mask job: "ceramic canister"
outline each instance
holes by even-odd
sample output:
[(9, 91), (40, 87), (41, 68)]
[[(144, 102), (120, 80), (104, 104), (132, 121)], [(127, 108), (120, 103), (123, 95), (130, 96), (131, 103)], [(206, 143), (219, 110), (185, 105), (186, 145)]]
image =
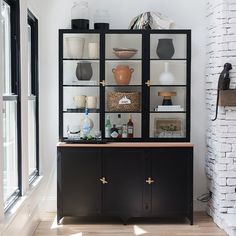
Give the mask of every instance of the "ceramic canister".
[(80, 37), (69, 37), (65, 39), (66, 46), (66, 50), (65, 55), (69, 58), (83, 58), (84, 50), (85, 39)]
[(86, 96), (84, 95), (77, 95), (79, 96), (74, 96), (73, 99), (76, 106), (76, 108), (85, 108), (86, 106)]
[(125, 65), (118, 65), (117, 67), (112, 69), (112, 71), (114, 75), (115, 80), (118, 85), (128, 85), (130, 82), (132, 74), (134, 71), (134, 69), (133, 68), (129, 68), (129, 66)]
[(93, 96), (87, 96), (86, 99), (86, 107), (89, 109), (96, 109), (97, 107), (97, 97)]

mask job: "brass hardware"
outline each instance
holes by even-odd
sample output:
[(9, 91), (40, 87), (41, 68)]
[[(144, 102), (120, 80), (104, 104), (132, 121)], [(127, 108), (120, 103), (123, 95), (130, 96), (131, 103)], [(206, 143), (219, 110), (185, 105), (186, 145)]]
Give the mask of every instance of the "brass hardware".
[(147, 82), (144, 83), (149, 87), (151, 86), (151, 83), (149, 79)]
[(104, 185), (108, 183), (109, 182), (107, 182), (105, 177), (103, 177), (99, 180), (103, 183), (101, 184), (105, 184)]
[(146, 179), (146, 183), (148, 183), (150, 185), (155, 182), (153, 181), (155, 180), (150, 179), (152, 178), (150, 176), (147, 181)]
[(100, 83), (103, 87), (107, 85), (107, 82), (104, 80), (103, 79)]

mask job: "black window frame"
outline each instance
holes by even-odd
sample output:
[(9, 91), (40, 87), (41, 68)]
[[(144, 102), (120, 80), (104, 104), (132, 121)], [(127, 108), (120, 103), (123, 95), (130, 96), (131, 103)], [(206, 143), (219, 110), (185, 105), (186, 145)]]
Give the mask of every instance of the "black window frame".
[(27, 21), (29, 26), (30, 24), (31, 30), (31, 84), (30, 93), (28, 96), (28, 100), (34, 100), (36, 105), (36, 169), (29, 177), (29, 181), (31, 185), (34, 181), (39, 175), (39, 89), (38, 80), (39, 76), (38, 67), (38, 20), (30, 10), (28, 8)]
[(22, 165), (21, 142), (21, 93), (20, 72), (21, 74), (20, 65), (20, 4), (19, 0), (2, 0), (10, 6), (10, 20), (11, 32), (10, 30), (11, 38), (11, 91), (12, 95), (3, 95), (3, 101), (8, 101), (17, 100), (17, 161), (18, 167), (17, 165), (18, 175), (18, 188), (4, 203), (4, 212), (6, 213), (9, 209), (16, 201), (22, 194)]

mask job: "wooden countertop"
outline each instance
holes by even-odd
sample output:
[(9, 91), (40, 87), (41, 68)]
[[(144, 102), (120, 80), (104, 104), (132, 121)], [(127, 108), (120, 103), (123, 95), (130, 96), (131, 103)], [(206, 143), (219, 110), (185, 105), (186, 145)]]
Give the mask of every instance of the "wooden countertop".
[(57, 147), (82, 147), (95, 147), (93, 148), (105, 147), (109, 148), (114, 147), (128, 147), (143, 148), (148, 147), (146, 148), (164, 147), (193, 147), (193, 144), (189, 142), (178, 142), (170, 143), (144, 142), (112, 142), (104, 144), (68, 144), (63, 142), (59, 142), (57, 145)]

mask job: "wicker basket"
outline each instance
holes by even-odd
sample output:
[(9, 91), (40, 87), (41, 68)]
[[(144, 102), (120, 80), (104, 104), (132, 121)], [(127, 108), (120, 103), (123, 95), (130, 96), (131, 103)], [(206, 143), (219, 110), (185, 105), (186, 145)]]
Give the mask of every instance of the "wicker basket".
[(108, 92), (107, 97), (107, 105), (108, 111), (125, 111), (129, 112), (140, 111), (141, 106), (140, 101), (140, 92)]

